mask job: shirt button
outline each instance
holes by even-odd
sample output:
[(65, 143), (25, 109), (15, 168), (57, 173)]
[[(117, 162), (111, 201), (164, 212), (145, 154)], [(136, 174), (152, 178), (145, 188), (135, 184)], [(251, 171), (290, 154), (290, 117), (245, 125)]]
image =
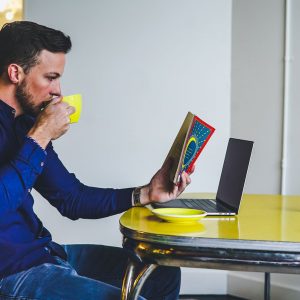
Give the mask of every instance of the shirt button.
[(12, 110), (12, 113), (15, 114), (16, 112), (16, 110)]
[(41, 162), (40, 166), (41, 165), (42, 168), (44, 166), (44, 162)]
[(31, 191), (30, 187), (28, 190), (29, 194)]

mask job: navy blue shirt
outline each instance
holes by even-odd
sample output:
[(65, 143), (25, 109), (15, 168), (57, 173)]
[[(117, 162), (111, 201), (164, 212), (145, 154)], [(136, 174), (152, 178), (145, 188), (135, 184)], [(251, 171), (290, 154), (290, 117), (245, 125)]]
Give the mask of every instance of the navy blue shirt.
[(53, 255), (65, 256), (65, 254), (62, 247), (52, 241), (51, 235), (33, 211), (34, 200), (31, 194), (32, 187), (36, 190), (65, 216), (74, 220), (80, 218), (97, 219), (122, 212), (131, 207), (132, 188), (126, 189), (104, 189), (86, 186), (77, 179), (74, 174), (68, 172), (56, 154), (50, 142), (45, 151), (33, 140), (25, 136), (34, 123), (34, 119), (26, 115), (15, 118), (15, 110), (0, 100), (0, 278), (46, 262), (54, 263)]

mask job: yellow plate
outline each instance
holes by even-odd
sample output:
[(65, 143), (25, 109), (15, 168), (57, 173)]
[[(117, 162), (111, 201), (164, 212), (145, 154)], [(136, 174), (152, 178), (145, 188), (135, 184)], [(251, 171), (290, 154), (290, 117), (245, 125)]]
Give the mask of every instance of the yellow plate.
[(199, 221), (201, 219), (207, 215), (206, 211), (201, 210), (185, 208), (156, 208), (158, 209), (153, 209), (152, 212), (154, 214), (158, 217), (164, 220), (169, 222), (186, 223), (190, 223)]

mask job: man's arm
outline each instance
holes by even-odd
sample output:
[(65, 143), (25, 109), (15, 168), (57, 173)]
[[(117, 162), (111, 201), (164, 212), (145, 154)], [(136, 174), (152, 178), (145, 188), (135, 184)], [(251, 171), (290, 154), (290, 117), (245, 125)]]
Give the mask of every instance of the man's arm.
[[(61, 214), (71, 219), (85, 218), (90, 219), (102, 218), (123, 212), (132, 206), (132, 198), (133, 188), (123, 189), (102, 188), (90, 187), (83, 184), (76, 178), (74, 174), (68, 172), (58, 157), (51, 144), (47, 148), (47, 158), (43, 172), (39, 177), (34, 188), (46, 198), (52, 205), (56, 207)], [(140, 189), (140, 204), (145, 205), (151, 202), (164, 202), (175, 198), (184, 190), (187, 185), (191, 181), (189, 177), (186, 173), (182, 174), (180, 184), (177, 186), (169, 182), (168, 172), (170, 164), (166, 163), (153, 177), (148, 185), (144, 186)]]

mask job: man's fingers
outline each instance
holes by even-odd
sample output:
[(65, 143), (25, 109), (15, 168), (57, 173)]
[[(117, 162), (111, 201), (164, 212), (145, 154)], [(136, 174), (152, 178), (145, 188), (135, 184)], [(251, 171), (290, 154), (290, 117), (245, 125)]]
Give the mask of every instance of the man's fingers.
[(55, 104), (61, 101), (62, 100), (62, 96), (58, 96), (53, 98), (52, 99), (50, 103), (51, 105), (54, 104)]
[(71, 106), (68, 106), (67, 109), (69, 115), (73, 114), (73, 112), (74, 114), (76, 110), (75, 107)]
[(189, 175), (185, 172), (182, 172), (181, 177), (180, 184), (179, 182), (178, 188), (178, 192), (179, 194), (183, 192), (187, 186), (191, 183), (191, 179)]

